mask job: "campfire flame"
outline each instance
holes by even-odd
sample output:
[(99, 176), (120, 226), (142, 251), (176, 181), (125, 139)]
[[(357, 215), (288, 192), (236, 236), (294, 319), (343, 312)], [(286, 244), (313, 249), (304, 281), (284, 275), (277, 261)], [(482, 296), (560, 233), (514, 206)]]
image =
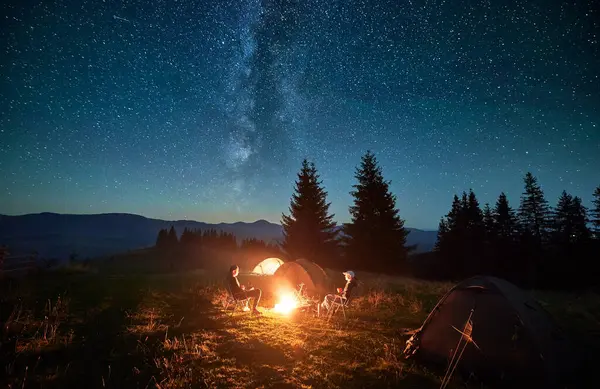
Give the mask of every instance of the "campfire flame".
[(273, 311), (284, 314), (288, 314), (298, 307), (298, 302), (296, 297), (293, 293), (287, 292), (280, 295), (279, 303), (275, 304)]

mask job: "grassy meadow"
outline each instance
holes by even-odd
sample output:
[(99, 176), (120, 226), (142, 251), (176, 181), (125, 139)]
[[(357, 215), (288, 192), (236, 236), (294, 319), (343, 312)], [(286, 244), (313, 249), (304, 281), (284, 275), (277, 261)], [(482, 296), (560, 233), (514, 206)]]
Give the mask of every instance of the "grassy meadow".
[[(361, 274), (360, 296), (352, 304), (346, 320), (340, 315), (329, 322), (310, 313), (297, 312), (289, 316), (270, 312), (275, 300), (266, 293), (261, 302), (262, 317), (244, 312), (229, 313), (223, 310), (222, 299), (225, 295), (221, 277), (201, 271), (163, 274), (106, 273), (87, 266), (80, 267), (1, 282), (0, 322), (5, 323), (0, 352), (0, 387), (19, 388), (124, 388), (128, 387), (147, 388), (226, 387), (249, 388), (439, 388), (442, 373), (429, 370), (401, 357), (407, 337), (403, 330), (417, 328), (438, 300), (452, 284)], [(598, 350), (600, 310), (600, 298), (594, 294), (572, 295), (534, 292), (540, 301), (573, 336), (584, 341), (590, 350)], [(579, 378), (583, 382), (596, 379), (591, 374)], [(466, 387), (457, 378), (450, 387)], [(332, 273), (339, 281), (343, 284), (343, 276)], [(590, 363), (595, 366), (599, 361), (596, 356)], [(473, 381), (467, 387), (481, 387)]]

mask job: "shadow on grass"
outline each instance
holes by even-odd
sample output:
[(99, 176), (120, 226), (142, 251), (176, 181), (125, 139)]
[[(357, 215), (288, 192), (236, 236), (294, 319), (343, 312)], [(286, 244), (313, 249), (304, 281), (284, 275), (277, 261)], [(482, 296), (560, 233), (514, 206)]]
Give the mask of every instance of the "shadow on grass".
[[(32, 315), (41, 319), (30, 321), (31, 326), (20, 333), (12, 336), (12, 343), (16, 346), (9, 348), (9, 342), (2, 344), (3, 351), (0, 363), (7, 373), (0, 384), (21, 388), (33, 387), (66, 388), (70, 387), (101, 386), (110, 376), (124, 377), (129, 366), (136, 361), (129, 356), (132, 345), (135, 349), (135, 341), (120, 336), (126, 319), (125, 311), (136, 307), (142, 297), (131, 284), (121, 284), (83, 276), (69, 278), (67, 283), (61, 276), (54, 279), (39, 280), (33, 285), (20, 285), (22, 289), (14, 296), (24, 301), (23, 305), (32, 307)], [(46, 320), (36, 307), (41, 297), (56, 295), (57, 292), (69, 296), (69, 305), (63, 322), (55, 322), (57, 337), (46, 342), (40, 332), (39, 320)]]

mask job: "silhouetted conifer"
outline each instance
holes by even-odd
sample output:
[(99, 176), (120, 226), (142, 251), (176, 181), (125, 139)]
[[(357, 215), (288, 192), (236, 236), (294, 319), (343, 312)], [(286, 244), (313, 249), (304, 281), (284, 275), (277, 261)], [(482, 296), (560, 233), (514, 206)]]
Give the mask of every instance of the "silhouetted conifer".
[[(587, 226), (587, 212), (579, 197), (573, 197), (564, 190), (559, 199), (553, 216), (551, 236), (552, 251), (548, 255), (551, 260), (544, 262), (544, 275), (546, 284), (555, 286), (558, 284), (568, 287), (574, 286), (576, 278), (580, 284), (587, 277), (585, 273), (589, 270), (585, 260), (591, 234)], [(564, 262), (568, 257), (568, 263)]]
[(194, 242), (194, 233), (186, 227), (182, 233), (181, 237), (180, 238), (180, 243), (184, 246), (189, 246), (193, 244)]
[(466, 234), (465, 251), (464, 276), (469, 276), (484, 273), (489, 273), (491, 269), (491, 265), (485, 257), (485, 246), (486, 232), (483, 213), (479, 205), (476, 195), (472, 189), (470, 189), (467, 198), (467, 204), (465, 213), (466, 221)]
[(552, 235), (552, 242), (557, 245), (568, 244), (572, 239), (574, 225), (573, 224), (573, 197), (565, 191), (563, 191), (559, 199), (554, 213)]
[(549, 267), (546, 263), (548, 259), (544, 252), (544, 248), (546, 247), (549, 240), (549, 231), (551, 224), (550, 209), (541, 188), (532, 173), (528, 172), (524, 178), (525, 189), (522, 195), (518, 214), (520, 229), (521, 265), (524, 283), (531, 287), (541, 285), (541, 270)]
[(408, 232), (404, 227), (404, 221), (399, 215), (399, 211), (396, 205), (396, 196), (391, 193), (389, 189), (390, 182), (384, 180), (383, 175), (376, 158), (372, 152), (368, 151), (362, 158), (360, 166), (356, 168), (355, 177), (358, 182), (351, 193), (354, 198), (354, 205), (350, 206), (351, 222), (344, 225), (346, 257), (352, 267), (386, 272), (405, 270), (407, 256), (410, 249), (405, 245)]
[(484, 231), (484, 222), (483, 213), (479, 205), (479, 203), (473, 190), (471, 189), (468, 195), (467, 208), (467, 212), (468, 228), (473, 231), (477, 235), (483, 235)]
[(592, 201), (593, 206), (591, 210), (590, 215), (591, 216), (590, 221), (592, 225), (592, 231), (596, 239), (600, 241), (600, 185), (595, 190), (593, 194), (594, 199)]
[(517, 283), (521, 283), (521, 270), (517, 247), (518, 237), (518, 221), (515, 212), (511, 207), (506, 195), (503, 191), (497, 199), (494, 209), (492, 213), (494, 220), (495, 232), (496, 236), (493, 245), (493, 252), (490, 254), (494, 263), (494, 274)]
[[(460, 263), (462, 258), (462, 248), (464, 241), (465, 223), (463, 203), (455, 193), (453, 200), (451, 209), (447, 215), (440, 221), (440, 228), (438, 231), (438, 238), (436, 244), (438, 255), (440, 261), (439, 272), (445, 277), (454, 277), (458, 274), (462, 273), (462, 264)], [(466, 193), (464, 197), (466, 203)]]
[(444, 240), (448, 235), (449, 229), (448, 224), (445, 218), (441, 218), (438, 227), (437, 235), (437, 239), (434, 247), (434, 251), (438, 252), (442, 252), (445, 242), (444, 244)]
[(155, 246), (158, 248), (163, 248), (168, 245), (168, 231), (165, 229), (161, 229), (159, 232), (157, 237)]
[(497, 234), (501, 241), (505, 243), (509, 242), (513, 242), (517, 239), (518, 231), (518, 221), (514, 210), (510, 206), (507, 197), (503, 191), (499, 196), (494, 209), (493, 213)]
[(546, 200), (543, 192), (536, 179), (529, 171), (524, 178), (525, 190), (522, 194), (518, 217), (522, 228), (522, 232), (533, 238), (533, 242), (540, 246), (548, 239), (548, 228), (550, 224), (550, 209)]
[(281, 246), (290, 258), (296, 259), (303, 257), (316, 262), (322, 265), (329, 266), (333, 265), (338, 254), (337, 225), (333, 219), (334, 215), (329, 213), (330, 203), (327, 202), (327, 194), (322, 185), (314, 163), (304, 159), (296, 183), (295, 192), (292, 196), (289, 209), (290, 215), (282, 214), (281, 222), (284, 234), (284, 240)]
[(479, 207), (479, 203), (474, 192), (470, 190), (468, 194), (463, 192), (461, 198), (454, 194), (452, 208), (443, 221), (444, 229), (438, 232), (438, 248), (440, 263), (440, 269), (447, 277), (456, 278), (468, 276), (483, 272), (488, 272), (491, 266), (486, 259), (485, 254), (486, 231), (483, 213)]
[(174, 226), (171, 226), (171, 227), (168, 233), (167, 240), (168, 243), (167, 243), (169, 247), (176, 247), (179, 241), (178, 240), (178, 239)]
[(493, 213), (488, 203), (486, 203), (483, 210), (483, 223), (485, 227), (486, 240), (490, 245), (497, 235), (496, 227)]

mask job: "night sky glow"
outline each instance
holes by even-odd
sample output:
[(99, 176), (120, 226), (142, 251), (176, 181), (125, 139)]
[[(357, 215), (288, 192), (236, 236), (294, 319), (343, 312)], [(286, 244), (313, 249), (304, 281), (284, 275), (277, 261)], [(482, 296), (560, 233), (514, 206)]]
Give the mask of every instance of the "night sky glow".
[(453, 194), (473, 188), (481, 203), (493, 203), (504, 190), (513, 206), (517, 208), (526, 170), (537, 176), (552, 206), (563, 189), (582, 197), (587, 206), (600, 179), (600, 9), (594, 0), (555, 1), (355, 0), (95, 1), (87, 0), (27, 1), (3, 1), (0, 31), (0, 214), (18, 214), (38, 212), (85, 213), (124, 212), (165, 219), (190, 219), (211, 222), (253, 221), (262, 218), (276, 223), (287, 209), (302, 157), (313, 159), (322, 177), (338, 222), (347, 221), (354, 170), (367, 148), (376, 154), (408, 226), (433, 229), (450, 207)]

